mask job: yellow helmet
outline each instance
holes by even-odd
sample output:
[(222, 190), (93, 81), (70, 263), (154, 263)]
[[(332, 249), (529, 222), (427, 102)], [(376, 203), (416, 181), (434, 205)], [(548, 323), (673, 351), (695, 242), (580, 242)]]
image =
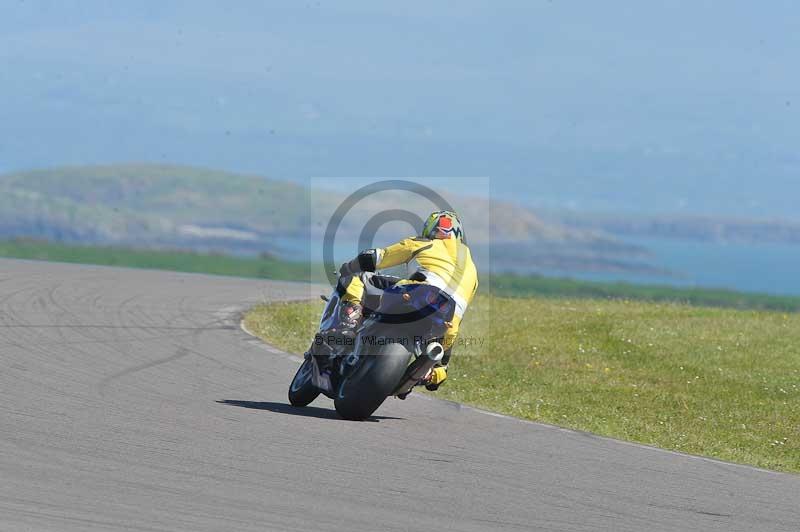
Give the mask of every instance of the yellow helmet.
[(465, 234), (461, 223), (457, 213), (450, 211), (437, 211), (430, 215), (424, 225), (421, 235), (423, 238), (434, 239), (447, 239), (454, 238), (464, 243), (466, 242)]

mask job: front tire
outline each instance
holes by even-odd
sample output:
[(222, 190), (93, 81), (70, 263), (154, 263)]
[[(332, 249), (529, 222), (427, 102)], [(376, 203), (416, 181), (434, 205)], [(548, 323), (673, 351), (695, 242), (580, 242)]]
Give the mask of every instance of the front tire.
[(412, 355), (404, 346), (398, 343), (388, 343), (383, 346), (365, 348), (366, 353), (362, 355), (363, 359), (354, 374), (347, 378), (343, 379), (339, 387), (334, 401), (336, 410), (342, 418), (354, 421), (362, 421), (368, 419), (397, 387), (407, 368)]
[(313, 360), (309, 357), (303, 363), (296, 374), (290, 386), (288, 397), (291, 405), (297, 407), (306, 407), (320, 395), (320, 390), (313, 386), (312, 380), (313, 370)]

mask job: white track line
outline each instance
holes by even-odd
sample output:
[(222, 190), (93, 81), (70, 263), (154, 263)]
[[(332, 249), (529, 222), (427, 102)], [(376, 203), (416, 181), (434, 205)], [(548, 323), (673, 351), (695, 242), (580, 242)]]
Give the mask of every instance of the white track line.
[(286, 352), (280, 350), (268, 344), (246, 327), (244, 317), (240, 321), (240, 329), (247, 334), (258, 341), (257, 345), (272, 354), (282, 356), (287, 359), (300, 364), (304, 363), (304, 359)]

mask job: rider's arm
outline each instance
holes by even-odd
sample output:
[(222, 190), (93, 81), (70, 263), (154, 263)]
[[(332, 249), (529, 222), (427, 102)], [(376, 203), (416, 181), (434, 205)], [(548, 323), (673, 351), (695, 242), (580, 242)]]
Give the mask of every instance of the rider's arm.
[(340, 269), (340, 274), (343, 276), (356, 274), (360, 272), (374, 272), (377, 270), (378, 264), (382, 250), (378, 249), (370, 249), (361, 252), (356, 258), (348, 262), (344, 263)]
[(433, 241), (422, 238), (407, 238), (395, 244), (379, 250), (378, 261), (377, 267), (380, 269), (389, 268), (410, 262), (417, 254), (426, 249), (433, 247)]
[(415, 238), (408, 238), (385, 248), (372, 249), (363, 251), (354, 259), (342, 266), (342, 274), (348, 274), (357, 273), (362, 271), (373, 272), (379, 269), (389, 268), (403, 264), (412, 260), (416, 254), (425, 249), (432, 247), (432, 243), (429, 239)]

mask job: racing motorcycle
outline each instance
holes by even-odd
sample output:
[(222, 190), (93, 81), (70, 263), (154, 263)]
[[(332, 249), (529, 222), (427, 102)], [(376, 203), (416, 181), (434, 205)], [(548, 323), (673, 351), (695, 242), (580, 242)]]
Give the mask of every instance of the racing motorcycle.
[(336, 329), (339, 323), (340, 297), (336, 291), (329, 297), (321, 296), (327, 303), (321, 317), (319, 330), (314, 339), (314, 345), (305, 356), (305, 360), (292, 381), (288, 395), (290, 403), (297, 407), (305, 407), (322, 394), (332, 399), (339, 415), (344, 419), (358, 421), (366, 420), (390, 397), (406, 398), (417, 385), (421, 384), (432, 369), (444, 357), (443, 338), (455, 313), (455, 302), (448, 294), (436, 287), (425, 284), (396, 284), (399, 278), (374, 274), (362, 274), (365, 286), (365, 294), (362, 302), (364, 318), (360, 326), (354, 331), (340, 331)]

